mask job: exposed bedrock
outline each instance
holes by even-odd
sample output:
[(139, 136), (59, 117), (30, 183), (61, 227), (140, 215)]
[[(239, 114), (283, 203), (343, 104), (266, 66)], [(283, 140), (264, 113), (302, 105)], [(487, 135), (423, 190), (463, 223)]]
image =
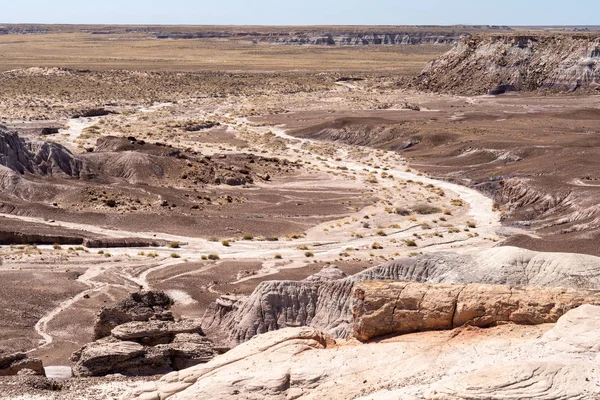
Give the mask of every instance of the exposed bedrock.
[(94, 328), (94, 341), (109, 336), (114, 328), (120, 325), (136, 321), (173, 321), (174, 318), (169, 309), (173, 303), (172, 299), (168, 295), (163, 292), (157, 291), (149, 291), (145, 292), (135, 293), (130, 294), (128, 298), (109, 306), (103, 307), (99, 312), (96, 318)]
[(175, 320), (169, 309), (173, 302), (164, 292), (149, 291), (131, 294), (128, 298), (108, 307), (104, 307), (98, 314), (94, 327), (95, 341), (87, 344), (72, 355), (73, 373), (77, 376), (100, 376), (117, 373), (129, 375), (152, 375), (178, 370), (209, 361), (217, 354), (211, 342), (203, 333), (200, 320), (194, 319)]
[(326, 281), (263, 281), (248, 298), (221, 296), (207, 311), (203, 320), (203, 328), (209, 336), (221, 339), (228, 338), (226, 345), (234, 345), (248, 340), (255, 335), (287, 327), (310, 326), (323, 330), (336, 337), (346, 338), (352, 334), (352, 295), (357, 284), (364, 281), (411, 281), (433, 283), (470, 283), (503, 284), (515, 286), (544, 286), (580, 289), (600, 289), (600, 258), (586, 255), (536, 252), (512, 247), (499, 247), (467, 255), (460, 255), (453, 253), (435, 253), (413, 258), (401, 259), (367, 270), (354, 276)]
[(352, 311), (354, 319), (353, 334), (357, 339), (366, 341), (375, 337), (393, 334), (404, 334), (423, 331), (450, 329), (467, 324), (479, 327), (486, 327), (505, 322), (527, 325), (533, 325), (555, 322), (568, 311), (584, 304), (600, 305), (600, 291), (538, 287), (519, 287), (504, 285), (494, 285), (472, 284), (465, 285), (449, 284), (430, 284), (411, 282), (366, 281), (358, 284), (354, 291)]
[(417, 86), (423, 89), (461, 94), (498, 94), (510, 91), (534, 91), (540, 89), (547, 89), (565, 91), (573, 91), (579, 88), (596, 89), (600, 86), (600, 36), (580, 34), (528, 35), (493, 34), (491, 35), (473, 35), (462, 38), (456, 47), (446, 54), (430, 63), (416, 80)]
[(206, 338), (201, 329), (199, 320), (183, 320), (166, 322), (158, 321), (132, 322), (117, 326), (109, 336), (86, 345), (72, 355), (74, 375), (82, 377), (91, 376), (100, 376), (117, 373), (128, 375), (154, 375), (184, 369), (211, 360), (216, 354), (211, 341)]
[(158, 381), (142, 384), (131, 392), (124, 395), (122, 399), (170, 399), (174, 400), (243, 398), (248, 399), (328, 399), (395, 400), (399, 399), (442, 400), (514, 400), (531, 399), (554, 400), (596, 399), (600, 392), (600, 383), (598, 359), (600, 319), (600, 306), (584, 305), (563, 315), (554, 326), (500, 326), (489, 331), (471, 327), (448, 332), (432, 332), (358, 345), (334, 345), (326, 335), (313, 328), (289, 328), (258, 336), (207, 363), (166, 375)]
[(37, 375), (45, 376), (43, 365), (41, 360), (36, 358), (30, 358), (24, 353), (11, 353), (0, 350), (0, 376), (7, 376), (21, 374), (28, 372)]
[(26, 139), (21, 137), (14, 131), (10, 131), (4, 127), (0, 125), (0, 166), (3, 166), (21, 175), (27, 173), (38, 175), (56, 175), (77, 176), (82, 172), (83, 166), (82, 162), (74, 157), (72, 153), (65, 147), (55, 143), (30, 138)]
[(105, 187), (109, 183), (131, 184), (166, 185), (170, 187), (194, 187), (205, 184), (239, 186), (253, 183), (259, 180), (268, 180), (272, 174), (291, 172), (300, 167), (299, 164), (276, 158), (261, 157), (248, 154), (236, 154), (205, 156), (195, 151), (179, 149), (159, 142), (153, 144), (131, 138), (106, 137), (100, 138), (94, 151), (75, 155), (62, 145), (31, 136), (21, 135), (0, 125), (0, 188), (5, 195), (36, 202), (53, 202), (62, 194), (73, 187), (72, 179), (81, 179), (91, 186), (101, 185)]

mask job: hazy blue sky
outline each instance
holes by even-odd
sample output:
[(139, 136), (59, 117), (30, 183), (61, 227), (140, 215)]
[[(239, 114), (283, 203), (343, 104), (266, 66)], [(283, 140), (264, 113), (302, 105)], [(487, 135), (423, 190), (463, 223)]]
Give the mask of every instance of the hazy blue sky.
[(600, 0), (428, 0), (252, 0), (76, 0), (0, 0), (0, 23), (69, 23), (73, 24), (94, 23), (121, 24), (208, 24), (304, 25), (317, 24), (485, 24), (508, 25), (587, 25), (600, 24)]

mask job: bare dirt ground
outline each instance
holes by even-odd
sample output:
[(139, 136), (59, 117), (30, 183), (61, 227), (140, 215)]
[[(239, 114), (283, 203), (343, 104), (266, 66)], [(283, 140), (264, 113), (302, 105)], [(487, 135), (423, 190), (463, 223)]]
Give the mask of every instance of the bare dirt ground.
[[(330, 263), (350, 274), (388, 260), (444, 250), (463, 252), (509, 243), (537, 249), (598, 253), (594, 208), (597, 192), (595, 169), (599, 107), (596, 96), (538, 97), (527, 95), (491, 97), (443, 96), (416, 92), (406, 83), (430, 60), (448, 47), (288, 48), (202, 40), (163, 42), (134, 38), (129, 42), (112, 42), (83, 33), (42, 36), (0, 36), (8, 60), (0, 77), (0, 122), (31, 136), (40, 136), (43, 128), (58, 127), (58, 131), (43, 138), (65, 146), (82, 160), (98, 157), (100, 142), (108, 137), (131, 138), (155, 146), (159, 143), (237, 169), (240, 156), (267, 159), (252, 183), (236, 186), (184, 179), (185, 160), (166, 158), (166, 177), (149, 181), (147, 176), (85, 179), (24, 175), (25, 179), (54, 188), (52, 197), (35, 198), (0, 192), (0, 220), (6, 243), (20, 236), (20, 245), (0, 248), (3, 328), (0, 332), (0, 346), (23, 350), (42, 358), (47, 366), (68, 365), (70, 353), (91, 339), (92, 320), (99, 308), (141, 288), (164, 289), (175, 298), (177, 314), (198, 317), (219, 294), (249, 294), (262, 279), (303, 279)], [(85, 249), (77, 242), (85, 238), (128, 238), (164, 241), (168, 246)], [(106, 116), (73, 118), (82, 111), (102, 108)], [(143, 152), (128, 139), (122, 153), (137, 154)], [(46, 245), (24, 245), (39, 242), (39, 234), (49, 239)], [(116, 199), (118, 206), (108, 206), (108, 199)]]

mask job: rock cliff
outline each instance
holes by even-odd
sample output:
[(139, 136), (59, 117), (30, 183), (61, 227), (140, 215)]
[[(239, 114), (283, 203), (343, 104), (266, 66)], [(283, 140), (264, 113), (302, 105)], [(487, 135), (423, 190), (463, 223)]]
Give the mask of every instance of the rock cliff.
[(494, 34), (490, 35), (473, 35), (462, 38), (456, 47), (443, 56), (433, 61), (427, 66), (416, 80), (417, 86), (422, 89), (468, 95), (487, 94), (499, 94), (510, 91), (534, 91), (540, 89), (546, 89), (560, 91), (574, 91), (580, 88), (589, 90), (600, 88), (600, 36), (591, 34), (557, 34), (527, 35)]
[(596, 399), (600, 394), (600, 378), (597, 372), (600, 343), (597, 332), (600, 327), (600, 306), (585, 305), (568, 312), (554, 325), (505, 325), (486, 330), (470, 327), (441, 332), (429, 332), (397, 337), (368, 344), (334, 343), (323, 333), (312, 328), (290, 328), (258, 336), (205, 364), (169, 374), (158, 381), (146, 383), (123, 395), (122, 399), (165, 399), (174, 400), (243, 398), (248, 399), (386, 399), (454, 400), (495, 399), (511, 400), (530, 399)]
[(61, 145), (31, 138), (25, 139), (19, 136), (16, 132), (8, 130), (8, 129), (0, 125), (0, 166), (3, 166), (10, 170), (22, 175), (26, 173), (45, 176), (50, 175), (55, 175), (78, 176), (82, 171), (82, 162), (74, 157), (70, 151)]
[(234, 345), (248, 340), (255, 335), (287, 327), (310, 326), (323, 330), (336, 337), (349, 337), (352, 332), (352, 295), (357, 284), (364, 281), (377, 280), (411, 281), (433, 283), (473, 283), (552, 286), (579, 289), (600, 289), (600, 257), (555, 253), (540, 253), (512, 247), (499, 247), (468, 255), (460, 255), (453, 253), (439, 253), (398, 260), (367, 270), (354, 276), (326, 281), (267, 281), (260, 284), (248, 298), (222, 297), (207, 310), (203, 322), (203, 328), (210, 337), (227, 338), (225, 345)]
[(600, 304), (600, 292), (571, 289), (472, 284), (466, 285), (444, 284), (427, 284), (411, 282), (381, 282), (368, 281), (358, 284), (354, 291), (352, 309), (354, 321), (353, 334), (357, 339), (365, 341), (379, 336), (445, 329), (450, 329), (467, 324), (479, 327), (486, 327), (509, 322), (518, 324), (531, 325), (555, 322), (568, 311), (584, 304)]

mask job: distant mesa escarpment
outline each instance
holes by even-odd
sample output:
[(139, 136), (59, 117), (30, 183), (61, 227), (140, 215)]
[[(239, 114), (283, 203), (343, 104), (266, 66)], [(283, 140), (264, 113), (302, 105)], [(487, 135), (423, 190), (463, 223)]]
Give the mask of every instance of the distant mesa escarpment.
[(222, 26), (120, 26), (98, 25), (75, 25), (71, 26), (57, 25), (5, 25), (0, 27), (0, 34), (18, 34), (83, 33), (99, 35), (145, 34), (152, 39), (222, 39), (239, 40), (286, 45), (320, 45), (343, 46), (383, 45), (455, 44), (462, 36), (479, 32), (503, 32), (513, 30), (507, 26), (469, 25), (441, 26), (322, 26), (302, 27)]
[(188, 30), (184, 31), (168, 30), (163, 30), (155, 36), (159, 39), (188, 39), (211, 38), (246, 39), (258, 42), (287, 45), (353, 46), (372, 45), (407, 45), (436, 44), (449, 45), (457, 43), (462, 37), (471, 33), (484, 31), (489, 32), (500, 32), (513, 30), (509, 27), (503, 26), (453, 26), (449, 27), (431, 26), (394, 27), (345, 27), (321, 27), (301, 28), (295, 27), (283, 28), (273, 27), (264, 29), (210, 30)]
[(211, 38), (247, 38), (259, 42), (286, 45), (352, 46), (373, 45), (400, 45), (437, 44), (455, 44), (465, 32), (460, 33), (450, 32), (446, 33), (421, 31), (417, 32), (404, 32), (400, 31), (395, 33), (378, 33), (369, 32), (353, 33), (303, 32), (297, 33), (293, 32), (271, 33), (248, 32), (229, 35), (225, 32), (177, 32), (161, 33), (155, 36), (159, 39), (188, 39)]
[(432, 91), (466, 95), (499, 94), (514, 91), (530, 91), (545, 90), (565, 92), (572, 92), (578, 90), (600, 90), (600, 35), (592, 34), (550, 34), (528, 35), (496, 34), (484, 35), (478, 34), (462, 38), (456, 47), (441, 57), (431, 62), (416, 79), (415, 83), (418, 88)]

